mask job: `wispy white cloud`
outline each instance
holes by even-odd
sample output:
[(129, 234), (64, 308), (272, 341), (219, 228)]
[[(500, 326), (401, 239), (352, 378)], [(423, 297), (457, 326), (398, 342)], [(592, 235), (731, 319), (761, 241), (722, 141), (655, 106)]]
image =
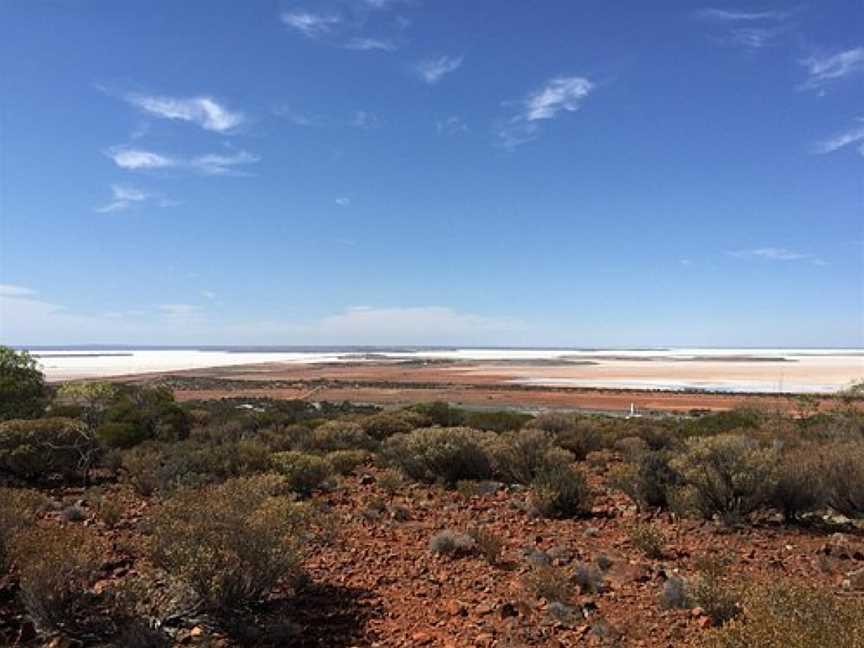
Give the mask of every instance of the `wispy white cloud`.
[(437, 83), (445, 76), (456, 70), (462, 65), (463, 57), (456, 57), (443, 56), (433, 59), (426, 59), (417, 63), (414, 68), (418, 76), (426, 83), (432, 85)]
[(469, 128), (463, 119), (459, 115), (454, 115), (442, 120), (436, 121), (436, 129), (439, 134), (446, 134), (453, 135), (465, 133), (469, 132)]
[(0, 296), (11, 297), (23, 297), (35, 295), (35, 291), (25, 287), (9, 284), (0, 284)]
[[(864, 142), (864, 118), (857, 118), (858, 125), (816, 144), (814, 151), (820, 154), (824, 154), (833, 152), (859, 142)], [(864, 148), (860, 148), (860, 152), (864, 155)]]
[(761, 49), (773, 43), (782, 35), (788, 31), (788, 20), (793, 12), (772, 10), (760, 11), (734, 10), (714, 8), (706, 8), (693, 12), (697, 19), (717, 25), (723, 35), (718, 38), (718, 41), (751, 51)]
[(781, 20), (789, 16), (788, 12), (768, 10), (770, 11), (748, 11), (732, 10), (713, 8), (706, 8), (695, 11), (695, 15), (701, 19), (720, 22), (748, 22), (768, 20)]
[(184, 98), (138, 94), (133, 94), (126, 95), (126, 100), (131, 104), (146, 113), (157, 117), (194, 123), (206, 130), (222, 133), (228, 133), (235, 129), (245, 121), (243, 113), (230, 111), (211, 97), (204, 96), (200, 97)]
[(818, 257), (810, 253), (805, 253), (784, 248), (774, 247), (764, 247), (760, 248), (730, 251), (728, 255), (739, 258), (755, 258), (773, 261), (808, 261), (816, 265), (827, 265), (824, 261)]
[(360, 129), (369, 130), (380, 127), (382, 123), (380, 118), (376, 114), (366, 111), (360, 110), (353, 113), (350, 120), (350, 125)]
[(335, 203), (341, 207), (345, 207), (350, 206), (351, 202), (351, 199), (347, 197), (339, 197), (335, 199)]
[(334, 28), (342, 23), (342, 17), (337, 14), (324, 14), (301, 10), (281, 12), (280, 17), (282, 23), (310, 38), (318, 38), (331, 32)]
[(207, 154), (186, 158), (165, 155), (140, 149), (132, 149), (121, 147), (115, 147), (107, 150), (106, 155), (111, 158), (118, 167), (129, 170), (137, 171), (163, 169), (182, 169), (194, 171), (206, 175), (249, 175), (239, 168), (259, 161), (261, 157), (244, 151), (236, 151), (226, 154)]
[(198, 305), (182, 303), (175, 303), (171, 304), (163, 304), (158, 307), (163, 314), (169, 317), (178, 317), (183, 318), (195, 315), (199, 315), (203, 309)]
[(112, 201), (101, 207), (95, 208), (98, 213), (109, 213), (123, 211), (129, 208), (134, 204), (146, 201), (151, 196), (140, 189), (126, 185), (111, 185), (113, 197)]
[(122, 168), (132, 170), (158, 169), (169, 168), (178, 166), (178, 161), (174, 158), (149, 151), (138, 149), (132, 149), (120, 147), (113, 147), (105, 153), (114, 161), (116, 165)]
[(579, 109), (584, 101), (595, 90), (595, 85), (585, 77), (570, 76), (553, 78), (544, 84), (541, 88), (530, 94), (524, 100), (515, 103), (520, 108), (516, 114), (505, 120), (498, 122), (495, 130), (500, 142), (505, 148), (512, 149), (536, 138), (539, 131), (539, 121), (553, 119), (561, 112), (573, 112)]
[(806, 69), (808, 77), (799, 87), (804, 90), (819, 89), (830, 83), (864, 71), (864, 47), (858, 47), (828, 55), (812, 56), (800, 62)]
[(385, 51), (395, 51), (398, 47), (393, 41), (367, 37), (355, 37), (346, 42), (344, 46), (347, 49), (363, 51), (370, 51), (374, 50)]

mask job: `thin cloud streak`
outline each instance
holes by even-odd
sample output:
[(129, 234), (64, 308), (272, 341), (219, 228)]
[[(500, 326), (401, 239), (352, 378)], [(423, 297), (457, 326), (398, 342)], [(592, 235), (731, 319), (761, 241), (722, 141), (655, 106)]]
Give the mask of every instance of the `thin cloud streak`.
[[(816, 153), (821, 154), (831, 153), (856, 143), (864, 141), (864, 118), (858, 118), (859, 125), (832, 137), (817, 144), (814, 149)], [(864, 148), (859, 150), (864, 156)]]
[(204, 175), (235, 176), (250, 175), (236, 167), (252, 164), (259, 161), (260, 157), (242, 150), (227, 154), (207, 154), (186, 158), (168, 156), (153, 152), (139, 149), (129, 149), (121, 147), (114, 147), (106, 152), (107, 156), (112, 159), (117, 166), (126, 170), (139, 171), (166, 169), (173, 169), (190, 170)]
[(296, 11), (287, 11), (280, 14), (280, 19), (282, 23), (310, 38), (317, 38), (330, 33), (336, 26), (342, 23), (342, 18), (335, 14), (317, 14), (312, 12), (301, 10)]
[(738, 258), (754, 258), (772, 261), (788, 262), (791, 261), (808, 261), (816, 265), (827, 265), (824, 261), (818, 257), (810, 253), (803, 253), (785, 248), (771, 247), (731, 251), (727, 253), (730, 256)]
[(206, 130), (222, 133), (230, 133), (244, 122), (245, 118), (242, 113), (230, 111), (211, 97), (206, 96), (189, 98), (181, 98), (136, 94), (130, 94), (126, 96), (126, 101), (140, 110), (150, 115), (166, 119), (194, 123)]
[(348, 41), (344, 46), (346, 49), (362, 51), (382, 51), (391, 52), (397, 50), (397, 45), (390, 41), (372, 38), (360, 37), (356, 37)]

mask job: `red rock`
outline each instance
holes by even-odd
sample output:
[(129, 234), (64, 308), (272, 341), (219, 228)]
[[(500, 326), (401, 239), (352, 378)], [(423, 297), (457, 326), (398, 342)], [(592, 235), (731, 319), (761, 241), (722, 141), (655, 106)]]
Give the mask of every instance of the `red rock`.
[(425, 645), (430, 643), (434, 639), (428, 633), (419, 631), (412, 634), (411, 639), (416, 645)]

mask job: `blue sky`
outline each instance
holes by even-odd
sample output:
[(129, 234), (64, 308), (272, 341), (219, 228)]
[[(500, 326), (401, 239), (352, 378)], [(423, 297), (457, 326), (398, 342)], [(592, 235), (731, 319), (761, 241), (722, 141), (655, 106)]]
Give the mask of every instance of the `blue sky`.
[(409, 1), (405, 0), (151, 2), (0, 0), (0, 342), (19, 344), (405, 344), (863, 346), (864, 334), (864, 7), (859, 0), (791, 3)]

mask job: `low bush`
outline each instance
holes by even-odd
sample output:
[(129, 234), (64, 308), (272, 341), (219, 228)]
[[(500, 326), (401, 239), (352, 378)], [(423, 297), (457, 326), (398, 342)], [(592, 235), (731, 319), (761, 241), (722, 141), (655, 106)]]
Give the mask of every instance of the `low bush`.
[(677, 473), (669, 466), (670, 456), (669, 452), (648, 450), (639, 454), (634, 462), (618, 466), (613, 470), (609, 480), (609, 485), (625, 493), (636, 505), (642, 511), (659, 508), (667, 508), (669, 504), (669, 496), (670, 490), (677, 485), (679, 479)]
[(757, 442), (744, 436), (723, 434), (715, 436), (688, 440), (686, 451), (672, 460), (669, 465), (681, 476), (683, 483), (692, 488), (695, 496), (694, 505), (702, 516), (709, 519), (716, 515), (728, 523), (738, 521), (771, 501), (777, 482), (777, 450), (773, 448), (760, 448)]
[(372, 455), (368, 451), (362, 450), (336, 450), (326, 454), (324, 458), (330, 465), (335, 473), (342, 475), (346, 475), (351, 473), (359, 466), (368, 461)]
[(408, 411), (412, 411), (420, 415), (424, 420), (423, 425), (428, 426), (453, 427), (464, 426), (466, 412), (462, 409), (450, 406), (448, 403), (439, 401), (428, 403), (420, 403), (411, 407)]
[(603, 441), (603, 436), (600, 427), (593, 421), (587, 418), (576, 415), (554, 412), (541, 414), (526, 424), (526, 427), (542, 430), (552, 435), (555, 444), (571, 452), (577, 460), (584, 460), (589, 453), (601, 448)]
[(828, 505), (836, 511), (850, 518), (855, 518), (864, 515), (864, 443), (860, 442), (831, 444), (824, 448), (821, 454), (820, 463), (824, 479), (825, 493)]
[(56, 527), (32, 527), (18, 534), (13, 543), (13, 557), (18, 569), (21, 600), (39, 630), (46, 632), (59, 631), (74, 637), (87, 634), (92, 605), (89, 587), (104, 554), (104, 549), (93, 535), (83, 526), (71, 525), (64, 528)]
[(665, 539), (662, 533), (657, 527), (650, 524), (638, 524), (629, 531), (629, 539), (632, 545), (640, 551), (647, 557), (653, 559), (660, 559), (664, 556)]
[(67, 478), (77, 474), (86, 476), (97, 455), (98, 445), (95, 438), (81, 422), (72, 419), (56, 418), (29, 420), (11, 420), (0, 423), (0, 470), (26, 479), (43, 478), (53, 474), (59, 474)]
[(382, 412), (366, 417), (360, 422), (363, 431), (372, 438), (380, 442), (396, 434), (406, 434), (417, 428), (423, 427), (426, 423), (426, 419), (419, 413), (408, 410)]
[(331, 464), (325, 459), (319, 456), (296, 451), (287, 451), (274, 454), (271, 459), (277, 471), (285, 480), (286, 486), (291, 490), (305, 497), (310, 495), (315, 490), (325, 484), (332, 474)]
[(488, 529), (481, 527), (474, 527), (468, 530), (467, 534), (474, 542), (477, 552), (481, 554), (490, 565), (495, 565), (499, 563), (504, 544), (500, 537)]
[(117, 448), (124, 449), (133, 447), (141, 443), (147, 439), (147, 431), (130, 423), (116, 422), (106, 422), (99, 426), (96, 430), (95, 434), (98, 441), (104, 446), (108, 448)]
[(532, 490), (531, 503), (534, 510), (545, 517), (560, 518), (575, 517), (589, 513), (591, 505), (591, 495), (586, 481), (582, 473), (566, 464), (554, 462), (546, 465), (537, 475), (531, 484)]
[(39, 513), (46, 505), (46, 500), (41, 494), (35, 491), (22, 489), (0, 488), (0, 575), (5, 574), (9, 566), (10, 552), (11, 545), (15, 534), (33, 525)]
[(743, 613), (720, 628), (709, 631), (701, 644), (707, 648), (820, 648), (825, 647), (848, 648), (864, 648), (864, 599), (841, 599), (830, 591), (788, 582), (776, 582), (747, 588), (743, 596)]
[(431, 482), (440, 481), (451, 487), (461, 479), (490, 479), (493, 475), (493, 464), (487, 448), (495, 438), (495, 434), (466, 428), (425, 428), (416, 430), (408, 434), (398, 434), (386, 440), (380, 452), (386, 462), (401, 469), (406, 475), (420, 481)]
[(324, 453), (340, 450), (371, 450), (376, 447), (376, 443), (363, 429), (359, 424), (345, 421), (330, 421), (315, 428), (311, 433), (306, 443), (305, 450)]
[(728, 561), (724, 556), (712, 556), (696, 560), (697, 576), (687, 581), (687, 590), (688, 598), (697, 606), (702, 608), (715, 626), (721, 625), (734, 618), (740, 611), (740, 604), (741, 594), (738, 588), (728, 585), (725, 578)]
[(497, 411), (470, 411), (465, 413), (464, 420), (464, 425), (473, 428), (501, 433), (515, 431), (521, 428), (533, 418), (531, 415), (507, 410), (501, 410)]
[(774, 507), (782, 512), (786, 521), (791, 522), (797, 520), (804, 514), (818, 510), (825, 505), (826, 496), (825, 489), (826, 476), (820, 466), (815, 448), (803, 447), (783, 452), (777, 467), (776, 483), (771, 502)]
[(154, 515), (151, 554), (154, 563), (190, 587), (208, 608), (219, 610), (234, 610), (258, 601), (281, 580), (296, 574), (309, 525), (309, 512), (305, 506), (276, 495), (283, 487), (280, 479), (268, 476), (233, 479), (201, 490), (183, 490), (166, 502)]
[(501, 479), (507, 482), (526, 484), (531, 482), (544, 464), (546, 453), (554, 447), (552, 434), (538, 429), (525, 429), (520, 431), (504, 433), (492, 439), (488, 446), (494, 465), (494, 470)]
[(533, 596), (544, 599), (549, 603), (568, 603), (574, 598), (574, 589), (570, 576), (563, 569), (546, 565), (533, 565), (529, 572), (523, 577), (524, 586)]
[(430, 538), (429, 547), (433, 553), (446, 555), (452, 557), (458, 557), (471, 554), (476, 548), (476, 542), (470, 535), (450, 530), (444, 530), (435, 534)]

